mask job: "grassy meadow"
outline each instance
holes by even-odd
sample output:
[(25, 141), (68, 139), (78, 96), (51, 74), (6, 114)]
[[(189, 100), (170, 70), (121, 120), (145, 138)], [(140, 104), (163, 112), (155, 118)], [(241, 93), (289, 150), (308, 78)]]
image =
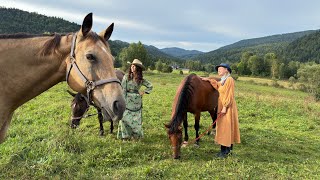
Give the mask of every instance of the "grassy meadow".
[[(212, 136), (206, 135), (201, 139), (199, 148), (191, 145), (182, 149), (181, 159), (175, 160), (171, 158), (171, 147), (163, 124), (170, 121), (171, 105), (177, 88), (184, 75), (172, 74), (147, 73), (144, 77), (153, 83), (154, 87), (152, 94), (144, 95), (143, 123), (145, 138), (140, 141), (133, 141), (123, 142), (116, 139), (116, 133), (108, 134), (109, 121), (104, 124), (106, 135), (99, 138), (99, 124), (96, 116), (84, 119), (78, 129), (73, 129), (69, 127), (71, 111), (70, 104), (72, 97), (66, 92), (68, 88), (66, 83), (60, 83), (16, 110), (5, 142), (0, 145), (0, 179), (320, 179), (320, 103), (315, 101), (311, 96), (303, 92), (255, 84), (239, 79), (236, 83), (236, 100), (238, 105), (241, 137), (242, 143), (235, 145), (233, 155), (225, 159), (218, 159), (214, 156), (219, 152), (220, 148), (213, 140)], [(203, 112), (201, 116), (200, 133), (204, 132), (212, 122), (209, 113)], [(193, 115), (189, 114), (189, 136), (192, 140), (195, 136)], [(96, 113), (92, 107), (89, 112)]]

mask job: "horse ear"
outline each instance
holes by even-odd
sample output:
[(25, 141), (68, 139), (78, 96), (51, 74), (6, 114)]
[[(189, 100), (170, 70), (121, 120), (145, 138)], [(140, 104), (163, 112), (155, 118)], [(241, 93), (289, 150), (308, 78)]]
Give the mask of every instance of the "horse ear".
[(112, 33), (114, 28), (114, 23), (112, 23), (107, 29), (99, 33), (100, 36), (106, 40), (104, 41), (108, 41), (111, 36)]
[(67, 90), (68, 94), (69, 94), (74, 97), (75, 97), (76, 93), (70, 92), (72, 91)]
[(89, 13), (84, 19), (81, 27), (81, 31), (80, 31), (84, 37), (85, 36), (90, 32), (90, 31), (92, 27), (92, 13)]

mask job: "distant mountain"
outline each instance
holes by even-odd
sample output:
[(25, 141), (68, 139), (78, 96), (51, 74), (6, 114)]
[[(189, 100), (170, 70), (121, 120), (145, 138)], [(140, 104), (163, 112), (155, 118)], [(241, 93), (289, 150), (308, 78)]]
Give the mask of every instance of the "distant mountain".
[(262, 56), (267, 53), (272, 52), (276, 53), (278, 55), (282, 54), (282, 53), (289, 44), (298, 39), (305, 36), (317, 32), (314, 30), (308, 30), (310, 31), (305, 31), (292, 33), (282, 34), (250, 39), (240, 41), (230, 45), (225, 46), (213, 51), (206, 53), (193, 57), (194, 60), (200, 60), (201, 62), (208, 63), (218, 64), (222, 62), (229, 62), (231, 63), (239, 61), (241, 56), (243, 52), (249, 51), (255, 54)]
[(118, 40), (108, 40), (109, 44), (110, 44), (110, 48), (113, 56), (118, 56), (122, 49), (128, 47), (129, 47), (130, 44), (129, 43)]
[(194, 50), (187, 50), (180, 48), (174, 47), (170, 47), (172, 48), (163, 48), (159, 50), (167, 54), (178, 58), (185, 59), (191, 58), (197, 55), (199, 55), (205, 53), (200, 51)]
[(169, 60), (179, 61), (182, 60), (178, 58), (169, 54), (167, 54), (162, 51), (156, 47), (151, 45), (144, 45), (144, 46), (149, 54), (153, 56), (152, 57), (156, 59), (156, 62), (158, 59)]

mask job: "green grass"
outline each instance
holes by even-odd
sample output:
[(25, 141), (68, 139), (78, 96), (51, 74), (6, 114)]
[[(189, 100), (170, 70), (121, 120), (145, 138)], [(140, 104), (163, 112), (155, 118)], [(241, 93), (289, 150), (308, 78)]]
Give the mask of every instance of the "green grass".
[[(117, 140), (115, 134), (108, 134), (103, 137), (98, 137), (99, 127), (97, 117), (92, 117), (82, 120), (80, 128), (74, 130), (69, 127), (71, 97), (66, 93), (67, 83), (61, 83), (19, 108), (15, 113), (5, 142), (0, 145), (0, 179), (144, 179), (320, 179), (320, 103), (315, 102), (308, 94), (298, 91), (253, 84), (245, 81), (236, 81), (236, 99), (239, 111), (241, 137), (242, 143), (234, 146), (234, 154), (226, 159), (216, 159), (215, 155), (219, 150), (219, 146), (214, 143), (212, 136), (204, 136), (201, 140), (199, 149), (191, 145), (182, 149), (182, 156), (180, 160), (171, 159), (171, 149), (163, 124), (170, 121), (172, 103), (176, 89), (185, 75), (173, 74), (146, 73), (145, 77), (153, 83), (154, 87), (152, 94), (144, 96), (143, 123), (145, 138), (141, 141), (124, 142)], [(209, 113), (205, 112), (201, 114), (201, 134), (212, 123)], [(194, 122), (193, 116), (189, 113), (189, 136), (192, 140), (195, 135), (193, 127)], [(109, 126), (107, 121), (105, 125), (106, 133)]]

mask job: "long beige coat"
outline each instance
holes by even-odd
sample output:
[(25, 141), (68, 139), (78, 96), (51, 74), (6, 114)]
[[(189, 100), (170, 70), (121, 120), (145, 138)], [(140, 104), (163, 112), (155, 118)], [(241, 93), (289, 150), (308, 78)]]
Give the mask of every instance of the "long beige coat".
[(233, 144), (236, 143), (240, 143), (240, 134), (238, 116), (238, 112), (237, 107), (234, 96), (235, 87), (235, 83), (233, 78), (232, 77), (228, 77), (222, 87), (221, 83), (214, 80), (210, 80), (211, 83), (213, 87), (217, 89), (219, 92), (218, 109), (218, 113), (221, 112), (221, 111), (223, 107), (227, 107), (227, 109), (226, 114), (221, 117), (221, 118), (217, 120), (216, 127), (216, 131), (215, 142), (221, 145), (229, 147)]

